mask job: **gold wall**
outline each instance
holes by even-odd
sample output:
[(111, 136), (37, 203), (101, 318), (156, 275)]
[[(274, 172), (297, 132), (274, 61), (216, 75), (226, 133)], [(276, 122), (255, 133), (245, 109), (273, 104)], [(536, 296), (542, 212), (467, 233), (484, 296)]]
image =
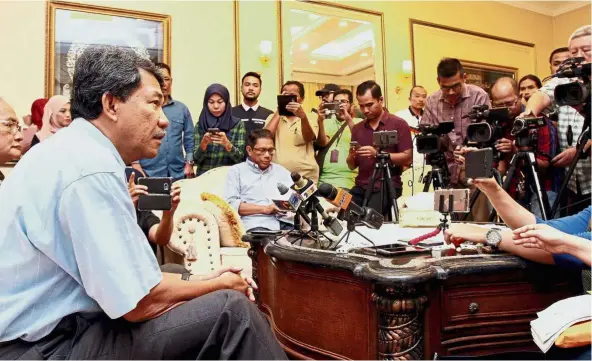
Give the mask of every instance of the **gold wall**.
[(591, 23), (591, 15), (592, 9), (591, 5), (587, 5), (587, 6), (562, 14), (553, 18), (553, 48), (557, 48), (566, 46), (569, 37), (573, 32), (576, 29), (580, 26)]

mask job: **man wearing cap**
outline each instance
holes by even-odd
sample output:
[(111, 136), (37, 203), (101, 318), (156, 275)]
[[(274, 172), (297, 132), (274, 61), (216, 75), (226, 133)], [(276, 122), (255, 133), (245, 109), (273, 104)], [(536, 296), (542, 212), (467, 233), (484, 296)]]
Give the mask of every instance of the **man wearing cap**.
[[(330, 138), (327, 136), (324, 124), (324, 121), (328, 116), (330, 119), (331, 115), (325, 108), (325, 104), (328, 103), (333, 102), (334, 100), (335, 93), (340, 90), (339, 86), (335, 84), (326, 84), (321, 90), (316, 91), (315, 95), (320, 98), (321, 102), (319, 106), (318, 115), (319, 133), (315, 144), (319, 147), (323, 147), (327, 145)], [(313, 108), (313, 112), (315, 111)]]

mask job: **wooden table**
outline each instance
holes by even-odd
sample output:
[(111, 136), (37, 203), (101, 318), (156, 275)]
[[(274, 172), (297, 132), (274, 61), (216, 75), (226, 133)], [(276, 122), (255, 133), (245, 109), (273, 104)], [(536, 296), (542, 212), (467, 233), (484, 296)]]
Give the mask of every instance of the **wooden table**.
[(300, 359), (432, 359), (436, 352), (441, 355), (479, 355), (510, 351), (538, 351), (532, 340), (529, 322), (536, 318), (536, 313), (559, 300), (582, 292), (580, 272), (569, 272), (554, 266), (538, 265), (507, 254), (489, 254), (457, 255), (455, 251), (442, 255), (423, 253), (390, 257), (368, 252), (340, 254), (334, 252), (276, 242), (272, 239), (246, 237), (242, 238), (251, 244), (249, 255), (253, 262), (253, 275), (259, 287), (257, 301), (260, 308), (268, 317), (277, 337), (290, 357)]

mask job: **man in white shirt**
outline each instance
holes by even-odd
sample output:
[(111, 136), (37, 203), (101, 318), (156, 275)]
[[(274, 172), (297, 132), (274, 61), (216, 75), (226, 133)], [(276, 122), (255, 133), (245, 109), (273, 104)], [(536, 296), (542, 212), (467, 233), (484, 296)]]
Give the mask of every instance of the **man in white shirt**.
[(419, 132), (418, 127), (423, 115), (423, 110), (426, 104), (427, 92), (425, 88), (420, 85), (416, 85), (411, 89), (409, 99), (410, 106), (406, 109), (403, 109), (395, 113), (395, 115), (405, 120), (409, 126), (411, 131), (412, 137), (414, 141), (413, 158), (413, 165), (422, 165), (424, 162), (424, 155), (417, 152), (417, 147), (415, 143), (415, 137)]

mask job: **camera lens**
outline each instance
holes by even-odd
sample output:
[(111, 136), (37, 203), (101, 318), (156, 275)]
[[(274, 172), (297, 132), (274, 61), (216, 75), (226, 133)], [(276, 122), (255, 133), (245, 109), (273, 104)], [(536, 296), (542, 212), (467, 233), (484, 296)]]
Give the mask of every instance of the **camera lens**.
[(487, 142), (492, 139), (493, 131), (491, 127), (488, 123), (483, 122), (483, 123), (470, 124), (467, 128), (467, 137), (469, 141), (479, 143), (483, 143)]

